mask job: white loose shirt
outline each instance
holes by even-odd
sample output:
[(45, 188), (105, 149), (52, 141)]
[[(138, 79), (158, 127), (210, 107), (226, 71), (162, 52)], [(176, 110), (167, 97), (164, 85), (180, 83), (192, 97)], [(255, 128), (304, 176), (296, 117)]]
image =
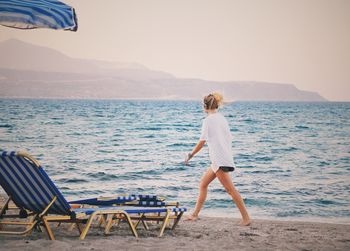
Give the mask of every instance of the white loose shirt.
[(211, 162), (211, 167), (215, 174), (217, 172), (220, 166), (227, 166), (236, 167), (233, 160), (232, 147), (232, 135), (227, 121), (225, 117), (220, 113), (216, 112), (208, 115), (203, 121), (202, 126), (200, 140), (205, 140), (208, 144), (209, 151), (209, 155)]

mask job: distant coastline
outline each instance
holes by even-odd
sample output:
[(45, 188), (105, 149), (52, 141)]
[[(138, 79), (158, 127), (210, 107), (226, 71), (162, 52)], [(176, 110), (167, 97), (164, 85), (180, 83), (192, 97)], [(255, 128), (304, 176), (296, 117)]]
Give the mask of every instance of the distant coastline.
[(190, 78), (178, 78), (169, 73), (149, 69), (139, 64), (80, 59), (72, 58), (52, 49), (35, 45), (12, 39), (0, 43), (0, 53), (2, 57), (0, 61), (0, 98), (28, 98), (73, 99), (114, 99), (171, 100), (199, 100), (210, 92), (217, 91), (223, 93), (225, 99), (231, 101), (310, 101), (314, 102), (327, 101), (324, 97), (315, 92), (299, 90), (292, 84), (255, 81), (213, 81)]

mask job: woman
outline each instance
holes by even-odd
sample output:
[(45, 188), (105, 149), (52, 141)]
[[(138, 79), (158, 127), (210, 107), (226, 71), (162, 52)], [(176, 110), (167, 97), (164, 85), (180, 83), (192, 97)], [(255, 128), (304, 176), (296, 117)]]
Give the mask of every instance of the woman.
[(236, 189), (228, 172), (234, 170), (234, 165), (232, 153), (232, 135), (231, 135), (227, 120), (216, 110), (222, 105), (223, 99), (222, 94), (214, 93), (204, 97), (203, 104), (204, 110), (207, 114), (207, 116), (203, 121), (200, 139), (196, 146), (194, 148), (191, 153), (189, 153), (185, 160), (185, 165), (197, 153), (201, 150), (205, 143), (208, 142), (209, 154), (211, 162), (211, 166), (202, 177), (199, 187), (199, 194), (194, 211), (186, 220), (197, 220), (200, 211), (206, 199), (208, 185), (217, 177), (240, 211), (242, 218), (240, 225), (245, 226), (250, 225), (251, 221), (245, 206), (244, 202), (239, 193)]

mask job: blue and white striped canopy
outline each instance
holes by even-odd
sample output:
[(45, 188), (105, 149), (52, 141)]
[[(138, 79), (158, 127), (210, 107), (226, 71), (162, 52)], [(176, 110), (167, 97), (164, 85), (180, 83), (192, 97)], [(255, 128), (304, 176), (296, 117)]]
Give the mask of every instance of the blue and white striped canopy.
[(78, 26), (77, 24), (77, 20), (74, 8), (71, 7), (61, 2), (54, 0), (0, 0), (0, 24), (4, 26), (21, 29), (47, 28), (59, 30), (67, 30), (76, 31)]

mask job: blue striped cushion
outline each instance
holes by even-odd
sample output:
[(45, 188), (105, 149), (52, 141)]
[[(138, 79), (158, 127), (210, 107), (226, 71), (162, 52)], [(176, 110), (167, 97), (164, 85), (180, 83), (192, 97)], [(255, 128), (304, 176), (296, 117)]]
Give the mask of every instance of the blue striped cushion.
[(174, 207), (173, 209), (172, 207), (172, 212), (186, 212), (187, 210), (187, 208), (182, 207), (176, 208), (178, 207)]
[(167, 203), (160, 201), (139, 201), (139, 206), (155, 207), (159, 207), (167, 205), (165, 204)]
[(14, 152), (2, 152), (0, 159), (0, 184), (9, 196), (11, 196), (17, 206), (37, 213), (43, 211), (52, 200), (55, 195), (58, 198), (50, 208), (48, 212), (57, 214), (70, 215), (70, 206), (63, 196), (42, 168), (38, 167), (27, 159), (21, 156), (17, 156)]
[(142, 195), (138, 194), (134, 195), (136, 194), (132, 195), (133, 196), (137, 197), (139, 201), (140, 200), (144, 201), (149, 200), (158, 200), (158, 198), (156, 195), (152, 195), (140, 194)]

